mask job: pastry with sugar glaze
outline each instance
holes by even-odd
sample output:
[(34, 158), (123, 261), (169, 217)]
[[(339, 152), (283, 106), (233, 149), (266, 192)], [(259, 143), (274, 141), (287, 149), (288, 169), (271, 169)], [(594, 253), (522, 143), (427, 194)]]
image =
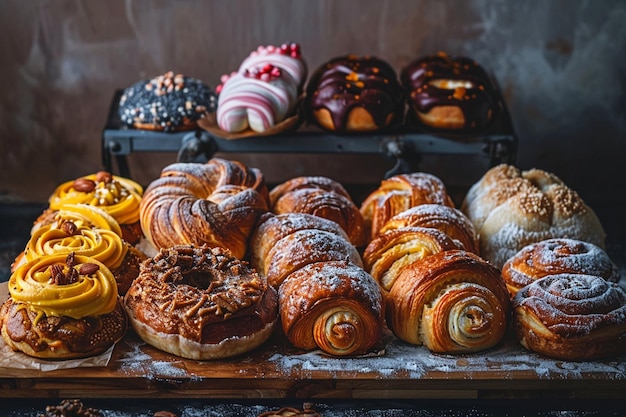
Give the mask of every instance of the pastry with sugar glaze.
[(147, 239), (158, 249), (187, 244), (217, 246), (230, 250), (236, 258), (242, 259), (246, 255), (248, 240), (260, 216), (269, 211), (269, 196), (263, 175), (260, 170), (246, 166), (240, 162), (217, 158), (212, 158), (206, 163), (175, 163), (163, 168), (160, 178), (156, 179), (147, 187), (140, 206), (140, 215), (141, 225)]
[(543, 277), (522, 288), (513, 299), (513, 327), (516, 335), (521, 344), (528, 349), (550, 357), (562, 360), (585, 361), (610, 357), (626, 352), (626, 292), (616, 284), (607, 281), (601, 277), (583, 274), (562, 273)]
[(199, 247), (188, 245), (181, 245), (162, 250), (155, 256), (142, 264), (142, 270), (125, 295), (124, 302), (133, 329), (146, 342), (164, 351), (186, 358), (199, 360), (224, 358), (241, 354), (259, 346), (269, 338), (277, 321), (277, 292), (253, 269), (245, 262), (239, 260), (222, 248)]
[(320, 66), (311, 77), (308, 84), (306, 101), (307, 112), (311, 120), (327, 130), (339, 132), (370, 131), (379, 131), (402, 121), (404, 106), (404, 96), (395, 71), (388, 63), (377, 57), (348, 55), (334, 58)]
[(408, 94), (409, 113), (421, 124), (431, 128), (458, 131), (475, 131), (485, 129), (494, 118), (499, 108), (495, 87), (486, 70), (471, 58), (460, 56), (452, 56), (442, 52), (435, 55), (418, 58), (401, 70), (401, 81)]
[(552, 238), (566, 238), (584, 241), (603, 248), (606, 234), (596, 214), (582, 199), (579, 195), (554, 174), (539, 169), (521, 170), (514, 166), (506, 164), (501, 164), (490, 169), (469, 190), (460, 208), (472, 221), (479, 236), (481, 256), (500, 268), (510, 258), (527, 245)]
[(531, 244), (522, 249), (505, 263), (502, 269), (502, 274), (512, 298), (523, 287), (545, 276), (563, 273), (575, 273), (599, 276), (611, 282), (618, 282), (621, 276), (619, 269), (604, 250), (590, 243), (577, 240), (561, 238), (554, 238)]
[(110, 270), (101, 262), (89, 257), (71, 254), (67, 255), (53, 255), (36, 258), (19, 267), (10, 277), (8, 285), (10, 297), (0, 308), (0, 325), (2, 336), (9, 347), (33, 357), (47, 359), (73, 359), (93, 356), (103, 353), (123, 337), (127, 329), (127, 317), (119, 300), (116, 282)]

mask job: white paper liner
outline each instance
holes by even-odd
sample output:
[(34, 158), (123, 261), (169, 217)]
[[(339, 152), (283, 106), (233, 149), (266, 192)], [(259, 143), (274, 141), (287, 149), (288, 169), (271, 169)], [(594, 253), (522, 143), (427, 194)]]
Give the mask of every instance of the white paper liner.
[[(2, 337), (0, 337), (0, 368), (25, 369), (37, 370), (46, 372), (61, 369), (69, 369), (81, 367), (96, 367), (107, 366), (111, 358), (114, 349), (114, 345), (100, 355), (80, 359), (62, 360), (50, 360), (34, 358), (27, 355), (21, 352), (15, 352), (7, 345)], [(9, 298), (8, 286), (8, 282), (2, 282), (0, 285), (0, 304)]]

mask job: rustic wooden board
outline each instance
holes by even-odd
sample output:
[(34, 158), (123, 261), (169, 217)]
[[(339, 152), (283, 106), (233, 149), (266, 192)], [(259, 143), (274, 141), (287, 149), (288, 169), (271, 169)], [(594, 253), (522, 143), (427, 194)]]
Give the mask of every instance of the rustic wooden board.
[(106, 366), (75, 366), (52, 370), (38, 369), (19, 369), (12, 366), (0, 366), (0, 397), (52, 397), (109, 398), (130, 397), (225, 398), (362, 398), (366, 399), (421, 398), (518, 398), (531, 396), (581, 398), (626, 398), (626, 355), (609, 360), (592, 362), (567, 362), (549, 359), (525, 350), (510, 333), (500, 345), (487, 351), (469, 355), (440, 355), (431, 353), (424, 347), (412, 346), (397, 339), (386, 331), (380, 350), (367, 356), (352, 358), (329, 357), (320, 352), (305, 352), (292, 348), (278, 327), (272, 336), (261, 348), (234, 358), (212, 361), (187, 360), (156, 349), (142, 341), (131, 330), (114, 349)]

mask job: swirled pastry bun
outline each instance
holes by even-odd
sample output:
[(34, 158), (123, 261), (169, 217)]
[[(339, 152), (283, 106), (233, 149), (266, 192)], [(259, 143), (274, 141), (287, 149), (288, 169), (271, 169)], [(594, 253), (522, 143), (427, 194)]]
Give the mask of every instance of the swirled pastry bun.
[(510, 258), (527, 245), (552, 238), (566, 238), (579, 240), (591, 243), (603, 249), (606, 234), (596, 214), (582, 199), (579, 195), (560, 180), (556, 175), (539, 169), (521, 170), (511, 165), (502, 164), (490, 169), (469, 189), (461, 208), (474, 224), (480, 240), (480, 255), (499, 268)]
[(522, 249), (505, 263), (502, 269), (502, 275), (512, 297), (523, 287), (545, 276), (564, 273), (573, 273), (599, 276), (611, 282), (618, 282), (621, 276), (619, 269), (604, 250), (590, 243), (572, 239), (556, 238), (542, 241), (528, 245)]
[(513, 299), (513, 326), (517, 337), (521, 344), (528, 349), (550, 357), (565, 360), (583, 361), (609, 357), (626, 352), (626, 293), (623, 288), (600, 277), (583, 274), (564, 273), (546, 276), (535, 281), (520, 290)]
[(242, 354), (259, 346), (269, 338), (277, 321), (277, 293), (255, 270), (223, 248), (198, 247), (190, 245), (181, 245), (162, 250), (154, 257), (144, 262), (139, 276), (134, 281), (124, 297), (124, 303), (133, 329), (146, 342), (159, 349), (185, 358), (201, 360), (223, 358)]
[(11, 276), (9, 282), (10, 297), (0, 308), (0, 324), (2, 335), (7, 345), (32, 357), (48, 359), (69, 359), (87, 357), (102, 353), (123, 337), (127, 329), (127, 317), (120, 303), (115, 279), (109, 269), (102, 263), (92, 258), (70, 254), (47, 256), (35, 259), (19, 267)]

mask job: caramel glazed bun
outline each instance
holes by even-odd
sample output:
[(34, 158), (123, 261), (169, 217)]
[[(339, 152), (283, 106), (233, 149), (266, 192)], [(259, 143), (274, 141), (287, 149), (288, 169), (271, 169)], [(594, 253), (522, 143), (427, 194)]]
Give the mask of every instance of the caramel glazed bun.
[(167, 131), (177, 131), (190, 130), (197, 127), (197, 121), (215, 112), (217, 104), (217, 96), (209, 87), (199, 80), (170, 71), (151, 79), (140, 81), (125, 89), (121, 97), (118, 111), (121, 121), (128, 126), (146, 130)]
[(157, 249), (187, 244), (226, 247), (236, 258), (243, 259), (247, 250), (247, 242), (261, 214), (269, 211), (269, 194), (261, 171), (255, 168), (250, 168), (239, 162), (212, 157), (207, 163), (174, 163), (164, 168), (160, 178), (156, 179), (147, 187), (140, 205), (140, 219), (142, 228), (147, 239)]
[(161, 250), (159, 254), (143, 263), (140, 275), (133, 283), (124, 297), (124, 304), (133, 328), (142, 339), (151, 345), (166, 352), (186, 358), (199, 360), (216, 359), (234, 356), (251, 350), (259, 346), (269, 338), (277, 321), (278, 315), (277, 292), (245, 262), (239, 260), (222, 248), (196, 247), (188, 244)]
[(308, 115), (313, 122), (328, 130), (341, 132), (356, 131), (377, 131), (401, 122), (404, 110), (404, 94), (394, 70), (387, 62), (372, 56), (357, 57), (353, 54), (332, 59), (316, 70), (309, 81), (307, 88), (306, 106)]
[(510, 258), (527, 245), (551, 238), (566, 238), (579, 240), (591, 243), (604, 249), (605, 232), (595, 213), (581, 198), (578, 194), (566, 185), (555, 175), (539, 169), (532, 169), (523, 171), (512, 165), (502, 164), (489, 169), (469, 190), (460, 209), (472, 220), (479, 236), (481, 256), (499, 268)]
[(119, 299), (114, 277), (105, 265), (91, 257), (68, 255), (53, 255), (35, 259), (18, 268), (11, 276), (9, 283), (10, 298), (0, 307), (0, 325), (2, 336), (7, 345), (15, 351), (20, 351), (32, 357), (46, 359), (73, 359), (93, 356), (105, 352), (125, 335), (128, 323), (126, 315)]
[(420, 123), (433, 128), (456, 130), (481, 130), (488, 126), (494, 117), (499, 105), (496, 99), (496, 89), (487, 73), (480, 65), (470, 58), (450, 56), (444, 53), (420, 58), (412, 62), (401, 71), (401, 83), (408, 93), (408, 101), (411, 111), (410, 116), (416, 116)]
[(535, 281), (520, 290), (513, 299), (513, 325), (516, 336), (522, 345), (528, 349), (551, 357), (563, 360), (584, 361), (609, 357), (626, 352), (626, 293), (623, 288), (600, 277), (591, 275), (565, 273), (546, 276)]

